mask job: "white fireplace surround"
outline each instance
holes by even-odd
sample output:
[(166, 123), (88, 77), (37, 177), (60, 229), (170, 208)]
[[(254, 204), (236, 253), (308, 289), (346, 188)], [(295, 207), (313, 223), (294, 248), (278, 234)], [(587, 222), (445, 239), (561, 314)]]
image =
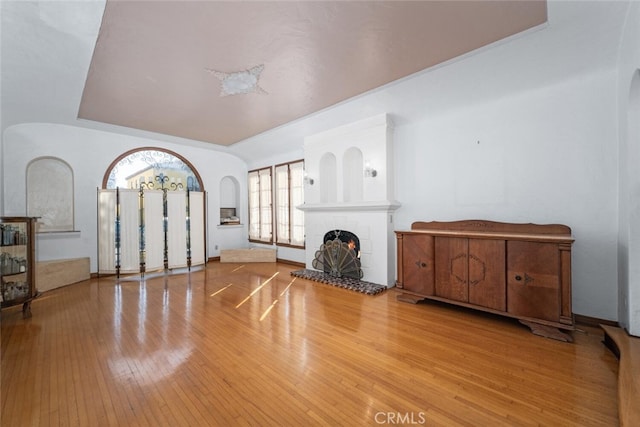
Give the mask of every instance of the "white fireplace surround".
[[(393, 166), (392, 143), (393, 127), (388, 115), (380, 115), (305, 138), (305, 168), (308, 178), (305, 188), (305, 204), (297, 207), (305, 212), (306, 246), (305, 260), (306, 268), (311, 269), (313, 260), (322, 243), (326, 232), (337, 229), (349, 231), (357, 235), (360, 241), (363, 280), (391, 287), (395, 285), (395, 239), (393, 224), (393, 212), (401, 205), (393, 200)], [(366, 165), (376, 170), (375, 176), (365, 176)]]

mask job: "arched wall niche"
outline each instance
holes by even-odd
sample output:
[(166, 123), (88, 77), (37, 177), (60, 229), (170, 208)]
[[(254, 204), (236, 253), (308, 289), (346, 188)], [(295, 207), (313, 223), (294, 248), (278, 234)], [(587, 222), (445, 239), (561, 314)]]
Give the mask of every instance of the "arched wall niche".
[(324, 153), (320, 159), (320, 176), (319, 180), (320, 190), (320, 201), (323, 203), (331, 203), (337, 201), (337, 163), (335, 155), (332, 153)]
[(239, 190), (240, 186), (238, 180), (232, 176), (224, 176), (220, 182), (220, 225), (240, 224), (239, 215), (239, 201), (240, 194)]
[(203, 182), (198, 172), (189, 161), (179, 154), (167, 149), (155, 147), (142, 147), (127, 151), (114, 160), (107, 169), (103, 178), (102, 188), (106, 189), (125, 188), (136, 188), (142, 178), (146, 183), (151, 176), (152, 179), (161, 174), (170, 178), (171, 183), (179, 184), (183, 187), (179, 189), (198, 191), (205, 191)]
[(619, 305), (620, 323), (631, 335), (640, 336), (640, 308), (639, 304), (640, 298), (640, 270), (633, 261), (640, 256), (640, 211), (640, 204), (638, 200), (637, 190), (640, 186), (640, 177), (637, 172), (640, 161), (640, 69), (636, 69), (633, 74), (630, 85), (627, 115), (627, 144), (629, 156), (629, 197), (628, 234), (629, 238), (627, 259), (628, 277), (618, 293), (620, 298)]
[(38, 232), (74, 231), (74, 177), (72, 167), (63, 160), (55, 157), (41, 157), (33, 160), (27, 165), (26, 178), (27, 206), (27, 215), (33, 217), (39, 217), (38, 224)]
[(345, 151), (343, 162), (343, 200), (346, 202), (355, 202), (363, 200), (363, 154), (361, 150), (355, 147), (351, 147)]

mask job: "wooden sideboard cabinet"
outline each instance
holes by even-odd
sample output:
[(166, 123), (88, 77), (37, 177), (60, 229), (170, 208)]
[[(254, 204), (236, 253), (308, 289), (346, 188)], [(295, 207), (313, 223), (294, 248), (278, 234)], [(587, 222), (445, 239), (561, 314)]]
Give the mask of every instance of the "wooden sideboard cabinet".
[(515, 318), (527, 326), (536, 334), (565, 341), (573, 341), (567, 331), (575, 330), (571, 305), (571, 249), (573, 241), (570, 227), (563, 225), (514, 224), (480, 220), (465, 220), (448, 222), (414, 222), (410, 231), (396, 231), (397, 245), (397, 276), (396, 287), (403, 292), (398, 296), (398, 300), (415, 303), (424, 299), (437, 300)]

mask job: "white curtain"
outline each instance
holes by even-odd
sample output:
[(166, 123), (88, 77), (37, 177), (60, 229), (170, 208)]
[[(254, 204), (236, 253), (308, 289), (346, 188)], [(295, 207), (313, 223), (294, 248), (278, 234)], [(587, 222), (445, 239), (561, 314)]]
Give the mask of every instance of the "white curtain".
[(191, 255), (191, 265), (200, 265), (205, 263), (205, 236), (204, 203), (204, 192), (189, 192), (190, 198), (189, 204), (190, 210), (190, 233)]
[(120, 209), (120, 246), (121, 250), (120, 265), (120, 272), (140, 272), (140, 225), (139, 202), (139, 190), (119, 189)]
[(145, 256), (145, 270), (150, 271), (164, 269), (164, 227), (163, 204), (163, 192), (159, 190), (144, 190), (144, 234)]
[(187, 239), (186, 216), (186, 192), (167, 192), (168, 240), (167, 244), (168, 250), (168, 267), (171, 268), (187, 267)]
[(115, 241), (116, 203), (116, 190), (98, 190), (98, 273), (108, 273), (112, 274), (116, 272)]

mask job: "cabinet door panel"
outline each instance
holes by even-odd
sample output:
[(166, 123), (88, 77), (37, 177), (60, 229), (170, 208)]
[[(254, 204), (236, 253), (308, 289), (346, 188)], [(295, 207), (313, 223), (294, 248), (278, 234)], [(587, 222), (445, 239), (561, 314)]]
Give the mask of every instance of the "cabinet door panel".
[(435, 295), (445, 298), (458, 301), (468, 302), (468, 239), (463, 238), (435, 237)]
[(423, 235), (413, 235), (407, 234), (403, 236), (402, 254), (403, 280), (403, 288), (409, 291), (422, 295), (434, 295), (434, 275), (433, 236)]
[(505, 277), (506, 247), (504, 240), (475, 239), (469, 239), (469, 303), (502, 311), (506, 311), (506, 281)]
[(557, 245), (552, 243), (542, 243), (519, 241), (510, 241), (507, 245), (507, 285), (508, 291), (507, 298), (508, 312), (517, 316), (523, 316), (559, 322), (560, 314), (560, 282), (559, 278), (560, 262), (560, 254)]

